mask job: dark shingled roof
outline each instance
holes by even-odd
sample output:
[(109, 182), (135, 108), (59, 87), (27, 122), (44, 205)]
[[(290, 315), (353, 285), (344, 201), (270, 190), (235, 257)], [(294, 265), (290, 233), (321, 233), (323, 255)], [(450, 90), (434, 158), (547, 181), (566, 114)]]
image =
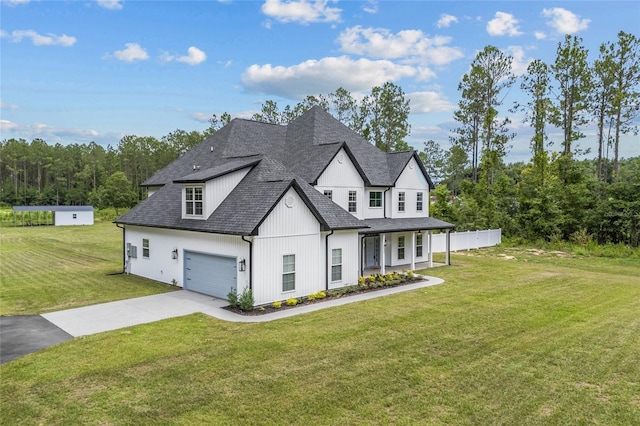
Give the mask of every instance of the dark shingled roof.
[[(367, 227), (369, 223), (357, 219), (312, 187), (331, 161), (341, 149), (345, 149), (367, 186), (393, 186), (409, 160), (415, 157), (431, 188), (432, 182), (415, 152), (384, 153), (319, 107), (314, 107), (287, 125), (276, 125), (241, 119), (235, 119), (144, 182), (142, 186), (161, 186), (159, 190), (118, 219), (116, 223), (237, 235), (254, 235), (262, 222), (289, 188), (294, 188), (319, 221), (323, 230), (358, 229)], [(182, 219), (181, 190), (183, 183), (200, 183), (251, 166), (250, 171), (207, 220)]]
[(430, 217), (425, 217), (421, 218), (391, 219), (388, 218), (372, 219), (365, 219), (364, 222), (369, 227), (360, 231), (361, 234), (374, 234), (392, 232), (398, 232), (418, 230), (453, 229), (455, 225), (441, 220)]

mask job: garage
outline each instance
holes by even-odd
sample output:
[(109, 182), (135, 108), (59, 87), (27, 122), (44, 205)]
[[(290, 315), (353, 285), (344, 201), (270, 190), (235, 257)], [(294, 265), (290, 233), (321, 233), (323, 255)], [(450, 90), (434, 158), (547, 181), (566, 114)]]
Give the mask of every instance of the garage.
[(237, 290), (237, 274), (236, 259), (232, 257), (221, 256), (208, 254), (185, 251), (185, 289), (225, 299), (232, 288)]

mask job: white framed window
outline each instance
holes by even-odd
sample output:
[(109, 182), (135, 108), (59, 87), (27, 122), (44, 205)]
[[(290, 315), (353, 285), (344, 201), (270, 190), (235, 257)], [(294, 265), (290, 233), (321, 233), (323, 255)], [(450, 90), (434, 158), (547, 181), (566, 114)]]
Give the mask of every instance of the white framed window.
[(423, 255), (423, 235), (421, 234), (416, 234), (416, 257), (422, 257)]
[(295, 255), (291, 254), (292, 255), (283, 255), (283, 265), (282, 288), (283, 292), (295, 291)]
[(351, 213), (356, 213), (357, 211), (357, 192), (355, 191), (349, 191), (348, 196), (348, 211)]
[(399, 192), (398, 195), (398, 211), (400, 212), (404, 212), (405, 210), (405, 192)]
[(342, 249), (332, 249), (332, 257), (331, 280), (332, 282), (341, 281), (342, 279)]
[(369, 192), (369, 207), (373, 208), (377, 208), (382, 207), (382, 192), (380, 191), (373, 191)]
[(150, 246), (149, 239), (143, 239), (142, 241), (143, 257), (148, 259), (150, 256)]
[(399, 236), (398, 239), (397, 256), (399, 260), (401, 260), (405, 258), (405, 237), (403, 236)]
[(77, 214), (75, 213), (73, 213), (72, 217), (73, 219), (77, 219)]
[(421, 211), (423, 211), (423, 192), (417, 192), (416, 206), (416, 210), (420, 212)]
[(324, 195), (331, 200), (332, 200), (332, 190), (324, 190)]
[(185, 216), (203, 216), (203, 186), (190, 186), (185, 188)]

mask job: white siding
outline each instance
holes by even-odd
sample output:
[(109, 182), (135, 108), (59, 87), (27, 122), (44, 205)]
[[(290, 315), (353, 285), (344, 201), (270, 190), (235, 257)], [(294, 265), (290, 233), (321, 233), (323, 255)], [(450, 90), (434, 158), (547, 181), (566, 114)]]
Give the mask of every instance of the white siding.
[[(386, 197), (388, 198), (388, 191), (386, 196), (384, 192), (389, 188), (365, 188), (364, 204), (364, 208), (363, 219), (385, 218), (385, 211), (387, 203)], [(370, 192), (382, 192), (382, 207), (370, 207), (369, 200), (370, 202)]]
[(147, 187), (147, 196), (149, 197), (153, 195), (156, 192), (162, 188), (162, 186), (151, 186)]
[[(390, 198), (391, 212), (390, 217), (395, 218), (429, 217), (429, 186), (415, 159), (413, 157), (408, 163), (396, 182), (395, 186), (390, 193)], [(405, 192), (405, 211), (401, 213), (398, 209), (399, 192)], [(417, 192), (423, 192), (423, 211), (417, 211)]]
[[(319, 222), (294, 190), (290, 189), (278, 203), (259, 228), (258, 236), (254, 237), (254, 287), (254, 298), (257, 305), (270, 303), (277, 300), (283, 300), (290, 297), (300, 297), (324, 289), (321, 262), (325, 255), (321, 253), (322, 241)], [(294, 291), (282, 292), (283, 255), (295, 255), (295, 262), (296, 282)]]
[(206, 183), (205, 198), (205, 217), (209, 217), (247, 174), (250, 170), (250, 168), (246, 168), (216, 178)]
[[(178, 286), (183, 286), (184, 258), (184, 250), (190, 251), (234, 257), (239, 261), (246, 258), (247, 270), (243, 272), (238, 271), (238, 293), (249, 284), (249, 244), (237, 236), (229, 236), (217, 234), (134, 226), (126, 225), (125, 242), (137, 247), (137, 258), (127, 259), (125, 251), (125, 259), (129, 273), (165, 283), (171, 283), (174, 279)], [(149, 239), (149, 259), (143, 257), (142, 239)], [(171, 253), (174, 249), (178, 249), (178, 259), (172, 259)]]
[(54, 222), (55, 226), (63, 226), (86, 225), (94, 225), (94, 211), (55, 211), (54, 216)]
[(351, 213), (356, 217), (362, 219), (364, 216), (364, 183), (356, 168), (344, 150), (345, 149), (341, 149), (329, 164), (317, 181), (316, 189), (322, 193), (326, 190), (332, 190), (332, 200), (346, 211), (348, 211), (348, 201), (349, 191), (356, 191), (357, 208), (355, 213)]
[[(359, 276), (359, 268), (360, 264), (359, 257), (359, 237), (357, 231), (337, 231), (333, 234), (328, 236), (328, 262), (326, 274), (329, 278), (329, 289), (332, 289), (356, 284)], [(342, 249), (342, 281), (331, 282), (332, 254), (332, 249)]]

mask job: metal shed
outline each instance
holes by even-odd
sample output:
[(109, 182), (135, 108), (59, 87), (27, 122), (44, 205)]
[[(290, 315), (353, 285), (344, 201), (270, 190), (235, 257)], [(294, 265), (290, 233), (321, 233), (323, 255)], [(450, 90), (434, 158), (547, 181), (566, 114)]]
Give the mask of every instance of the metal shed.
[[(94, 210), (93, 206), (13, 206), (14, 216), (14, 225), (18, 226), (20, 221), (22, 226), (29, 225), (44, 225), (67, 226), (90, 225), (94, 225)], [(18, 218), (18, 212), (22, 214)], [(28, 218), (24, 217), (28, 214)]]

